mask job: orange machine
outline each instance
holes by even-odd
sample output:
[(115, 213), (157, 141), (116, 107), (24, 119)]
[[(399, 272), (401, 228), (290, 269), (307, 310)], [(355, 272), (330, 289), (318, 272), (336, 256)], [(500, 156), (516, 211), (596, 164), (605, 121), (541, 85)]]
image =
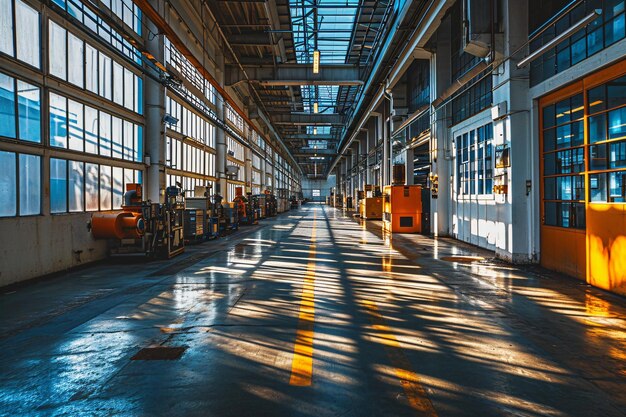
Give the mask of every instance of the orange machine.
[(140, 184), (127, 184), (124, 204), (121, 211), (112, 212), (94, 213), (91, 220), (91, 228), (94, 238), (101, 238), (108, 239), (112, 238), (121, 239), (138, 239), (143, 236), (145, 229), (144, 221), (142, 215), (142, 188)]
[(369, 220), (378, 220), (382, 219), (383, 215), (383, 197), (367, 197), (359, 201), (359, 211), (361, 218)]
[(419, 185), (393, 185), (384, 187), (383, 219), (384, 229), (389, 232), (414, 233), (422, 233), (422, 187)]

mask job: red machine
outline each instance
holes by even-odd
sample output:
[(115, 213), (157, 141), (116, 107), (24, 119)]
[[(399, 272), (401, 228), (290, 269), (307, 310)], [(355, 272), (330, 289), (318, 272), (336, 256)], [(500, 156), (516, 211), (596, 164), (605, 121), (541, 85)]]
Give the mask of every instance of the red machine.
[(127, 184), (126, 189), (124, 204), (121, 212), (113, 212), (93, 213), (91, 221), (91, 227), (92, 233), (95, 238), (111, 239), (139, 239), (144, 235), (145, 229), (145, 225), (142, 214), (142, 186), (139, 184)]

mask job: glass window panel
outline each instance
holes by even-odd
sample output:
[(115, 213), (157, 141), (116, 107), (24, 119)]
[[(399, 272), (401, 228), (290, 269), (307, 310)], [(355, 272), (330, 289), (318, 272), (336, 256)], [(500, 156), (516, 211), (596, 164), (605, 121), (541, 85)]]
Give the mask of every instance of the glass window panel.
[(40, 214), (41, 210), (41, 205), (40, 201), (41, 193), (41, 166), (40, 157), (35, 155), (19, 154), (19, 184), (20, 196), (19, 201), (20, 215), (33, 215)]
[(134, 104), (134, 74), (128, 69), (124, 68), (124, 99), (123, 106), (131, 110), (134, 110), (133, 106)]
[(80, 212), (84, 211), (84, 163), (76, 161), (69, 161), (69, 185), (68, 189), (69, 199), (69, 211), (74, 212)]
[(100, 168), (100, 210), (112, 210), (112, 171), (111, 166), (101, 165)]
[(142, 126), (138, 125), (135, 125), (135, 149), (134, 160), (137, 162), (143, 162), (143, 130)]
[(606, 24), (605, 29), (605, 45), (608, 46), (624, 38), (625, 34), (625, 19), (624, 14), (622, 14), (611, 21)]
[(610, 202), (617, 202), (622, 203), (626, 202), (626, 174), (625, 170), (620, 172), (611, 172), (609, 175), (610, 190), (609, 199)]
[(50, 208), (52, 213), (63, 213), (67, 211), (67, 162), (66, 160), (51, 158), (50, 161)]
[(0, 136), (12, 138), (16, 138), (15, 92), (15, 79), (0, 72)]
[(606, 89), (604, 85), (593, 89), (589, 90), (588, 91), (589, 113), (592, 114), (606, 109), (606, 102), (607, 104), (606, 95)]
[(40, 91), (39, 87), (23, 82), (18, 80), (17, 84), (18, 94), (19, 131), (20, 139), (40, 143), (41, 139), (40, 101)]
[(17, 58), (35, 67), (39, 68), (40, 64), (40, 34), (39, 13), (20, 0), (16, 0), (15, 6), (16, 20), (15, 28), (16, 36)]
[(104, 54), (100, 52), (99, 55), (99, 92), (101, 96), (109, 100), (112, 100), (112, 61), (109, 57)]
[(621, 78), (614, 80), (607, 84), (608, 109), (612, 109), (616, 107), (621, 106), (626, 104), (626, 77), (621, 77)]
[(126, 185), (128, 184), (135, 183), (135, 179), (134, 170), (125, 168), (124, 171), (124, 189), (126, 189)]
[(73, 84), (82, 88), (84, 85), (84, 69), (85, 65), (84, 60), (84, 42), (80, 39), (71, 33), (68, 33), (68, 81)]
[(54, 22), (49, 20), (49, 73), (63, 79), (67, 79), (67, 62), (66, 57), (67, 53), (66, 36), (66, 30)]
[(121, 159), (123, 154), (123, 127), (122, 120), (112, 115), (112, 157)]
[(609, 112), (608, 120), (609, 128), (609, 139), (613, 139), (617, 138), (626, 137), (626, 107)]
[(0, 0), (0, 52), (13, 56), (14, 56), (13, 35), (13, 0)]
[(99, 186), (99, 168), (97, 164), (85, 163), (85, 189), (86, 211), (97, 211), (99, 206), (98, 204), (99, 202), (98, 190)]
[(94, 93), (98, 94), (99, 91), (98, 86), (98, 51), (94, 48), (87, 44), (85, 47), (85, 75), (86, 83), (85, 88), (90, 91)]
[(607, 136), (606, 117), (606, 113), (602, 113), (594, 116), (589, 116), (589, 137), (590, 143), (593, 143), (606, 140)]
[(50, 145), (57, 147), (67, 148), (67, 137), (68, 133), (67, 114), (67, 99), (64, 97), (51, 92), (49, 96), (50, 116)]
[(571, 120), (577, 120), (582, 118), (584, 114), (584, 103), (582, 93), (572, 97), (571, 100), (571, 109), (570, 114)]
[(118, 104), (123, 106), (124, 100), (124, 86), (123, 88), (124, 76), (123, 78), (124, 69), (121, 65), (114, 61), (113, 64), (113, 101)]
[(143, 81), (141, 77), (137, 76), (134, 77), (135, 81), (135, 96), (134, 94), (135, 99), (134, 110), (139, 114), (143, 114)]
[(111, 116), (107, 113), (100, 111), (99, 114), (99, 122), (100, 126), (99, 133), (99, 149), (100, 155), (107, 156), (111, 157), (111, 134), (112, 136)]
[(555, 127), (547, 130), (546, 129), (543, 133), (543, 139), (544, 145), (543, 143), (544, 152), (547, 152), (552, 151), (556, 149), (556, 131)]
[(607, 145), (601, 145), (590, 146), (590, 170), (600, 170), (607, 169), (608, 165), (607, 150)]
[(607, 191), (606, 174), (593, 174), (589, 176), (590, 197), (592, 202), (607, 202)]
[(124, 149), (123, 154), (123, 158), (127, 160), (132, 160), (134, 155), (134, 132), (133, 125), (131, 122), (124, 120), (123, 123), (124, 128), (123, 137), (123, 143)]
[(626, 141), (615, 143), (610, 143), (610, 168), (626, 168)]
[(113, 209), (120, 209), (123, 203), (124, 185), (124, 172), (123, 168), (113, 167), (112, 172), (112, 187), (113, 191), (112, 196), (112, 201)]
[(85, 128), (85, 152), (96, 154), (98, 153), (98, 129), (99, 131), (98, 110), (88, 106), (84, 106), (84, 110), (85, 114), (84, 118)]
[(559, 125), (571, 121), (571, 116), (570, 118), (571, 110), (570, 99), (568, 98), (556, 104), (556, 124)]
[(72, 100), (68, 100), (68, 109), (69, 131), (69, 149), (80, 151), (84, 151), (84, 125), (83, 104)]
[(16, 154), (11, 152), (0, 151), (0, 216), (15, 216), (17, 208), (16, 200), (17, 196), (16, 175)]

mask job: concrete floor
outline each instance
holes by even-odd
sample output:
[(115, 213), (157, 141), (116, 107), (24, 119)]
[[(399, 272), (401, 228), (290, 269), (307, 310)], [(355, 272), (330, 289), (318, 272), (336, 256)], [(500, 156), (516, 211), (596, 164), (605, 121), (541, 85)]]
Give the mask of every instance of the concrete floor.
[[(112, 261), (5, 292), (0, 297), (0, 415), (142, 416), (626, 416), (626, 301), (573, 280), (534, 269), (513, 267), (490, 259), (491, 254), (448, 239), (433, 240), (420, 235), (383, 237), (377, 222), (362, 225), (337, 210), (321, 205), (308, 205), (226, 238), (192, 247), (183, 256), (167, 262)], [(186, 348), (178, 360), (131, 360), (141, 348), (158, 346)], [(451, 262), (441, 257), (477, 255), (488, 259), (472, 263)]]

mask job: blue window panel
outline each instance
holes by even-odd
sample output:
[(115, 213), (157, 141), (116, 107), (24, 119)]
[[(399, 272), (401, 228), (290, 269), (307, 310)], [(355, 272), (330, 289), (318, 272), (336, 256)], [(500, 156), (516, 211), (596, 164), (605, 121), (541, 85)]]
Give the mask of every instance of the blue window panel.
[(50, 93), (49, 107), (50, 113), (49, 117), (50, 131), (50, 145), (56, 147), (67, 148), (68, 125), (67, 114), (67, 99), (54, 93)]
[(50, 158), (50, 203), (51, 213), (62, 213), (67, 212), (67, 160)]
[(19, 198), (20, 215), (37, 215), (41, 213), (41, 159), (39, 156), (26, 154), (19, 154), (19, 187), (20, 191)]
[(15, 92), (15, 79), (4, 74), (0, 73), (0, 136), (12, 138), (16, 138)]
[(69, 161), (69, 185), (68, 189), (69, 199), (69, 212), (79, 212), (84, 211), (84, 163), (76, 161)]
[(621, 138), (626, 136), (626, 107), (609, 112), (609, 139)]
[(17, 208), (16, 201), (17, 194), (16, 177), (16, 153), (0, 151), (0, 216), (15, 216)]
[(617, 202), (622, 203), (626, 202), (626, 172), (623, 171), (619, 172), (610, 172), (610, 197), (610, 202)]
[(20, 81), (17, 82), (18, 100), (19, 128), (19, 133), (20, 139), (40, 143), (41, 141), (41, 115), (40, 110), (41, 104), (39, 87)]
[(138, 162), (143, 162), (143, 130), (142, 126), (138, 125), (136, 126), (135, 149), (135, 161)]

